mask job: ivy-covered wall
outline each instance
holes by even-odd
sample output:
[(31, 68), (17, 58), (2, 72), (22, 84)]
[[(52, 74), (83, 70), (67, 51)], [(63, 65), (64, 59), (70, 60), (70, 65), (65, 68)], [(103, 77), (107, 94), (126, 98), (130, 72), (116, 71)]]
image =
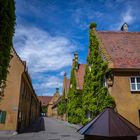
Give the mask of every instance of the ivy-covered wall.
[[(71, 123), (80, 124), (84, 124), (88, 122), (90, 117), (91, 119), (97, 116), (104, 108), (109, 107), (115, 107), (115, 103), (113, 98), (109, 95), (107, 87), (106, 88), (104, 84), (105, 80), (105, 77), (110, 75), (111, 73), (112, 75), (112, 70), (108, 69), (108, 63), (103, 60), (102, 55), (100, 51), (99, 46), (100, 45), (98, 39), (96, 35), (96, 31), (94, 29), (96, 26), (95, 22), (90, 25), (90, 37), (89, 52), (87, 60), (86, 70), (85, 73), (83, 90), (79, 90), (77, 89), (76, 76), (76, 72), (78, 68), (78, 62), (76, 58), (74, 59), (70, 77), (70, 88), (68, 93), (68, 97), (67, 102), (62, 96), (62, 100), (58, 108), (59, 115), (64, 115), (62, 114), (67, 113), (68, 117), (68, 121)], [(88, 113), (88, 118), (87, 116)]]
[(0, 86), (3, 80), (3, 84), (5, 83), (8, 71), (8, 68), (11, 57), (10, 55), (11, 51), (11, 47), (13, 46), (13, 42), (12, 40), (14, 33), (15, 17), (15, 4), (14, 0), (1, 0), (0, 3)]
[(81, 90), (79, 90), (77, 89), (76, 80), (76, 71), (78, 67), (78, 62), (76, 61), (74, 61), (74, 63), (73, 67), (71, 71), (70, 82), (70, 87), (68, 95), (67, 110), (68, 116), (68, 120), (69, 122), (77, 124), (77, 123), (81, 123), (81, 120), (83, 116), (82, 105), (82, 94)]
[(62, 116), (66, 113), (67, 109), (67, 101), (62, 95), (61, 101), (58, 106), (58, 115)]
[(109, 107), (114, 107), (115, 105), (115, 103), (112, 97), (109, 95), (108, 90), (104, 85), (104, 77), (111, 71), (108, 69), (108, 65), (107, 62), (103, 61), (100, 50), (99, 49), (99, 42), (97, 38), (95, 29), (97, 24), (93, 23), (90, 25), (90, 39), (89, 50), (89, 54), (87, 59), (87, 63), (85, 75), (84, 79), (83, 96), (82, 101), (83, 99), (83, 106), (84, 116), (82, 120), (82, 122), (83, 124), (87, 122), (88, 121), (87, 116), (88, 113), (90, 113), (90, 117), (93, 118), (99, 114), (104, 108)]

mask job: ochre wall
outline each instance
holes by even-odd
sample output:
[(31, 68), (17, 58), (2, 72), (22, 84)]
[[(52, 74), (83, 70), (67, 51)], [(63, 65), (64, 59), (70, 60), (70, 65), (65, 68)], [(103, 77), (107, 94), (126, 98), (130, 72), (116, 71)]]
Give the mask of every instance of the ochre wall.
[(52, 108), (54, 103), (58, 100), (60, 96), (59, 93), (55, 93), (48, 105), (48, 110), (47, 115), (48, 117), (52, 117), (54, 113), (53, 114), (53, 109)]
[(138, 110), (140, 110), (140, 92), (131, 92), (130, 83), (130, 77), (133, 76), (140, 76), (140, 72), (115, 72), (114, 75), (114, 79), (113, 86), (108, 88), (110, 93), (114, 98), (116, 103), (116, 107), (118, 112), (119, 113), (128, 120), (132, 123), (136, 125), (136, 126), (140, 128), (140, 122)]
[(19, 99), (21, 76), (24, 70), (24, 66), (20, 61), (18, 57), (14, 54), (13, 53), (13, 58), (11, 60), (10, 64), (9, 73), (7, 77), (7, 85), (4, 92), (4, 96), (0, 102), (0, 110), (5, 111), (6, 111), (6, 120), (5, 124), (1, 124), (0, 122), (0, 130), (11, 130), (15, 131), (17, 127), (17, 119), (18, 111)]
[(31, 84), (28, 79), (26, 74), (24, 73), (23, 72), (21, 86), (20, 97), (19, 108), (18, 125), (18, 129), (20, 133), (22, 131), (31, 124), (34, 120), (38, 119), (38, 118), (40, 114), (40, 104), (35, 94), (33, 89), (32, 88)]

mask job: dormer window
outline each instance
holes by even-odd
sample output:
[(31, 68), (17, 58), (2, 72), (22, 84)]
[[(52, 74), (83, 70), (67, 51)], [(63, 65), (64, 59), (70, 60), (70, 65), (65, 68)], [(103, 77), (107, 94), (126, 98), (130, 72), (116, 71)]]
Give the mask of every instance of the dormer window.
[(131, 77), (130, 79), (130, 83), (131, 91), (140, 91), (140, 77)]
[(121, 30), (127, 32), (128, 30), (128, 24), (126, 23), (124, 23), (121, 28)]

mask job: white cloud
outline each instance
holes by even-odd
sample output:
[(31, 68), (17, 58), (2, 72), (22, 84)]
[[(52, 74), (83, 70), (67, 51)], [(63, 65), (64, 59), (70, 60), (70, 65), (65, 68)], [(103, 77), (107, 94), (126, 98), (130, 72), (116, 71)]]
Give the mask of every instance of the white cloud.
[(39, 94), (42, 95), (53, 95), (54, 91), (55, 93), (55, 88), (59, 88), (60, 90), (59, 89), (60, 93), (61, 93), (63, 81), (63, 79), (56, 75), (50, 75), (46, 76), (42, 74), (43, 75), (38, 74), (37, 76), (36, 74), (36, 78), (38, 82), (34, 84), (36, 91), (39, 91)]
[[(72, 41), (65, 37), (59, 36), (53, 36), (51, 35), (47, 32), (38, 28), (34, 27), (25, 27), (21, 26), (16, 29), (16, 31), (14, 41), (14, 46), (20, 57), (27, 62), (28, 69), (31, 76), (33, 80), (33, 83), (34, 87), (39, 95), (50, 95), (54, 93), (54, 88), (58, 87), (59, 88), (61, 93), (63, 78), (60, 78), (60, 71), (65, 71), (63, 70), (72, 64), (73, 54), (74, 51), (77, 50), (77, 46)], [(55, 75), (52, 75), (52, 71), (53, 73)]]
[(88, 28), (88, 24), (86, 20), (88, 18), (87, 14), (87, 10), (86, 12), (83, 8), (77, 8), (77, 10), (76, 8), (72, 14), (72, 19), (75, 23), (76, 24), (77, 24), (80, 29), (83, 30), (87, 29)]
[(64, 76), (65, 72), (66, 71), (62, 71), (58, 74), (61, 76)]
[(132, 24), (135, 20), (135, 16), (132, 14), (134, 14), (134, 10), (132, 10), (131, 6), (128, 6), (125, 12), (122, 13), (120, 17), (121, 18), (119, 22), (118, 22), (114, 25), (112, 27), (112, 24), (110, 29), (115, 29), (120, 30), (121, 26), (125, 23)]
[(131, 24), (134, 20), (134, 18), (131, 7), (129, 7), (126, 12), (126, 14), (125, 12), (122, 16), (122, 22), (130, 23)]
[(73, 56), (72, 53), (77, 48), (73, 43), (73, 42), (68, 39), (64, 37), (58, 36), (52, 36), (47, 32), (37, 28), (33, 27), (26, 27), (20, 26), (22, 27), (18, 27), (16, 30), (14, 45), (20, 57), (24, 60), (26, 60), (29, 67), (29, 72), (30, 70), (31, 74), (39, 72), (53, 71), (58, 70), (67, 66), (69, 66), (71, 65)]
[(39, 87), (46, 88), (61, 88), (62, 86), (62, 80), (59, 78), (55, 76), (51, 76), (45, 79), (47, 80), (43, 83), (39, 85), (41, 86)]

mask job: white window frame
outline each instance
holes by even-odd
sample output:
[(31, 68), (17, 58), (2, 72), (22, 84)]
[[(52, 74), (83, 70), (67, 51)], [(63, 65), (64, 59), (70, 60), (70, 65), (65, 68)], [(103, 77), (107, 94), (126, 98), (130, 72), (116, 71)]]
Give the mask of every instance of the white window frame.
[[(136, 79), (139, 78), (140, 78), (140, 76), (134, 76), (130, 77), (130, 87), (131, 91), (140, 91), (140, 88), (139, 90), (137, 84), (140, 84), (140, 82), (138, 83)], [(131, 78), (134, 78), (135, 82), (136, 83), (131, 83)], [(132, 84), (135, 84), (136, 89), (134, 89), (136, 90), (132, 89)]]

